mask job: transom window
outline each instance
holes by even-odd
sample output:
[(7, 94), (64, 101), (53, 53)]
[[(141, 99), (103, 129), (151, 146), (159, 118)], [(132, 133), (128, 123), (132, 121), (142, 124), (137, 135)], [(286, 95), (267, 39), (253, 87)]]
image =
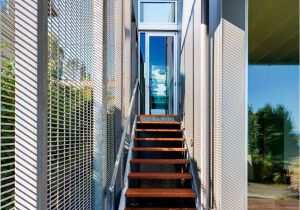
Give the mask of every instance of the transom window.
[(176, 22), (175, 17), (175, 2), (141, 2), (140, 5), (140, 22), (145, 23), (174, 23)]
[(139, 29), (149, 29), (153, 30), (157, 29), (172, 30), (176, 30), (177, 22), (177, 1), (173, 0), (158, 1), (156, 0), (140, 0), (139, 3)]

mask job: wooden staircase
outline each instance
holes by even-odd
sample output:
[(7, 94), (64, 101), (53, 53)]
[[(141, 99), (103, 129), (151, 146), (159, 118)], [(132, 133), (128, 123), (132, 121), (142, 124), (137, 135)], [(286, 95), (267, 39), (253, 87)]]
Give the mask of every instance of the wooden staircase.
[(132, 150), (133, 156), (130, 162), (131, 172), (128, 173), (129, 186), (125, 194), (126, 198), (126, 210), (195, 210), (195, 201), (196, 195), (192, 188), (192, 176), (188, 170), (188, 161), (186, 157), (187, 150), (184, 146), (183, 130), (181, 128), (181, 124), (179, 116), (173, 115), (138, 115), (135, 132), (134, 145)]

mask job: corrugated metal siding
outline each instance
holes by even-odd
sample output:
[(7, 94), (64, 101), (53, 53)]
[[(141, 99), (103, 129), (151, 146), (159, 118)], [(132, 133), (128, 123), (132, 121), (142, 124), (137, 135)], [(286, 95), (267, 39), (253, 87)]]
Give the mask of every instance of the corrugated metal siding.
[(184, 123), (186, 131), (186, 135), (194, 163), (198, 171), (199, 178), (201, 179), (201, 202), (203, 208), (207, 208), (208, 204), (209, 188), (208, 184), (209, 178), (209, 108), (209, 88), (208, 49), (208, 29), (203, 20), (205, 9), (202, 10), (203, 1), (199, 0), (195, 0), (191, 7), (191, 2), (186, 5), (184, 4), (184, 11), (187, 15), (190, 10), (190, 16), (184, 17), (187, 19), (189, 17), (189, 21), (186, 20), (183, 26), (187, 27), (181, 32), (187, 32), (183, 36), (181, 59), (181, 65), (180, 69), (182, 76), (184, 85), (182, 91), (182, 97), (181, 101), (184, 100)]
[(184, 47), (185, 52), (184, 56), (185, 61), (185, 65), (184, 67), (185, 73), (183, 76), (184, 80), (185, 78), (185, 83), (184, 102), (184, 111), (185, 115), (184, 116), (185, 120), (184, 120), (186, 132), (186, 137), (188, 145), (190, 148), (190, 153), (193, 158), (193, 148), (194, 132), (193, 128), (194, 124), (194, 56), (193, 58), (194, 50), (194, 39), (193, 18), (193, 14), (190, 22), (190, 26), (187, 30), (187, 32)]
[[(201, 196), (202, 207), (207, 207), (210, 195), (215, 209), (244, 209), (246, 204), (246, 165), (245, 104), (246, 99), (245, 76), (245, 48), (244, 31), (241, 27), (242, 19), (244, 18), (242, 1), (229, 0), (225, 1), (211, 1), (211, 29), (213, 49), (213, 54), (209, 54), (207, 27), (205, 23), (205, 11), (202, 7), (205, 1), (195, 0), (191, 12), (189, 12), (191, 3), (184, 4), (185, 14), (190, 14), (183, 25), (183, 36), (181, 58), (181, 71), (184, 82), (183, 98), (185, 115), (184, 120), (187, 140), (201, 179)], [(208, 59), (212, 55), (212, 68), (208, 69)], [(210, 81), (210, 74), (214, 75)], [(235, 9), (240, 11), (234, 14)], [(222, 14), (224, 19), (219, 20)]]
[(15, 73), (13, 63), (14, 65), (15, 53), (15, 15), (14, 10), (15, 6), (13, 0), (8, 0), (10, 1), (2, 2), (0, 12), (0, 31), (1, 47), (0, 51), (1, 67), (1, 71), (0, 92), (1, 96), (0, 101), (1, 105), (0, 120), (1, 131), (0, 140), (0, 147), (1, 151), (0, 158), (0, 191), (1, 195), (0, 200), (0, 209), (13, 209), (14, 207), (15, 183), (14, 185), (15, 177), (15, 107)]
[[(214, 34), (214, 108), (213, 112), (214, 114), (213, 165), (214, 194), (213, 194), (215, 209), (227, 210), (236, 209), (247, 209), (247, 168), (246, 149), (247, 145), (246, 126), (246, 91), (245, 50), (245, 31), (238, 23), (242, 22), (241, 18), (244, 19), (243, 1), (238, 1), (224, 1), (221, 7), (223, 16)], [(238, 9), (240, 13), (233, 13), (227, 11), (233, 11)]]
[(222, 209), (247, 209), (247, 191), (246, 144), (246, 135), (245, 116), (246, 98), (245, 75), (245, 31), (239, 28), (232, 23), (224, 19), (223, 21), (223, 36), (222, 45), (223, 49), (222, 60), (222, 116), (222, 169), (223, 167), (222, 174)]
[(93, 209), (93, 110), (92, 55), (93, 51), (92, 28), (92, 0), (52, 0), (50, 3), (50, 14), (48, 18), (48, 125), (48, 199), (47, 203), (48, 209)]
[(213, 113), (214, 111), (213, 126), (213, 141), (213, 152), (212, 156), (213, 166), (212, 170), (213, 188), (214, 186), (213, 193), (213, 204), (216, 209), (221, 209), (222, 193), (222, 113), (221, 115), (222, 107), (222, 65), (222, 29), (221, 25), (215, 30), (214, 47), (214, 94), (213, 96), (214, 100), (213, 108), (214, 107)]
[(194, 8), (194, 54), (194, 158), (198, 172), (199, 177), (201, 181), (201, 202), (204, 209), (208, 208), (209, 194), (209, 126), (209, 85), (208, 52), (208, 32), (207, 27), (204, 22), (203, 17), (207, 11), (203, 8), (204, 4), (204, 1), (195, 1)]

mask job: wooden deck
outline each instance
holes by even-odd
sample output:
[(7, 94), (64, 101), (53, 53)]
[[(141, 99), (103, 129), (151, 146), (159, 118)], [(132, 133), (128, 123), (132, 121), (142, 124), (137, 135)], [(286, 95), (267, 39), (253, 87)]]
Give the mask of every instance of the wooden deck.
[(299, 210), (299, 200), (281, 200), (263, 199), (259, 199), (252, 198), (248, 199), (248, 210)]

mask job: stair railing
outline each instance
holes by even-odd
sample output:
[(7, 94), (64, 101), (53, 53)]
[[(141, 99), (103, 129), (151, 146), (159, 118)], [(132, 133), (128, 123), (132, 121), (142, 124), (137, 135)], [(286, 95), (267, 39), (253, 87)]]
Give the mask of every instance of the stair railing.
[[(129, 154), (131, 143), (130, 130), (134, 127), (135, 117), (134, 117), (137, 113), (137, 108), (136, 106), (133, 114), (133, 107), (135, 102), (138, 95), (138, 89), (140, 89), (139, 84), (139, 80), (137, 79), (135, 84), (131, 98), (127, 116), (126, 115), (125, 125), (122, 133), (121, 140), (116, 159), (111, 181), (108, 190), (108, 195), (107, 210), (115, 210), (119, 204), (120, 199), (122, 190), (127, 183), (124, 177), (125, 173), (126, 173), (127, 169), (125, 169), (128, 155), (131, 155)], [(118, 183), (120, 186), (118, 189)], [(124, 153), (127, 152), (127, 154)]]
[[(201, 196), (200, 191), (201, 185), (201, 181), (197, 172), (197, 168), (195, 165), (194, 161), (191, 156), (189, 150), (190, 149), (187, 143), (187, 141), (184, 141), (184, 146), (187, 150), (186, 155), (186, 159), (188, 160), (189, 164), (188, 169), (192, 176), (192, 187), (196, 194), (196, 206), (197, 210), (200, 210), (201, 208)], [(182, 129), (184, 130), (183, 134), (183, 138), (186, 138), (185, 131), (184, 127), (182, 125)]]

